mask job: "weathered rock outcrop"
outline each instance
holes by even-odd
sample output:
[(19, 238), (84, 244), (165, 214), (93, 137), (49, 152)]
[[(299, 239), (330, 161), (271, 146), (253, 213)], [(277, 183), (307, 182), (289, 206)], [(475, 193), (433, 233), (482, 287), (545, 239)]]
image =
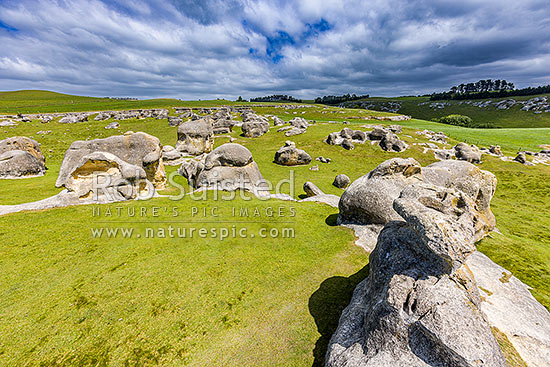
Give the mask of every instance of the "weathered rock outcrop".
[(253, 114), (246, 114), (243, 119), (243, 123), (241, 127), (242, 128), (242, 132), (245, 137), (254, 138), (258, 137), (263, 135), (269, 131), (269, 124), (268, 120), (264, 117)]
[(230, 191), (241, 189), (251, 191), (266, 190), (265, 181), (262, 176), (257, 165), (254, 161), (251, 153), (248, 149), (241, 145), (233, 143), (228, 143), (220, 146), (207, 155), (191, 159), (183, 163), (178, 172), (188, 179), (190, 185), (195, 188), (199, 188), (216, 189)]
[(339, 223), (372, 224), (380, 224), (384, 225), (393, 220), (401, 220), (401, 218), (393, 209), (393, 202), (399, 195), (404, 188), (410, 184), (422, 182), (421, 166), (416, 160), (412, 159), (395, 158), (384, 162), (366, 175), (362, 176), (351, 184), (344, 193), (340, 200), (339, 207), (340, 211), (339, 218)]
[(458, 160), (463, 160), (472, 163), (481, 163), (481, 156), (482, 154), (478, 147), (474, 145), (469, 145), (465, 143), (461, 142), (454, 147), (455, 155)]
[(408, 148), (408, 145), (397, 137), (397, 135), (391, 132), (389, 132), (381, 138), (379, 145), (384, 151), (401, 152)]
[(394, 209), (405, 221), (397, 221), (387, 224), (378, 239), (376, 247), (369, 257), (370, 269), (368, 278), (359, 284), (348, 307), (343, 312), (338, 327), (329, 344), (326, 360), (326, 367), (347, 367), (483, 366), (507, 366), (504, 358), (481, 309), (481, 302), (474, 278), (464, 263), (466, 259), (475, 249), (475, 219), (478, 214), (472, 199), (460, 191), (427, 184), (415, 184), (407, 186), (393, 204)]
[(100, 151), (96, 151), (81, 157), (79, 161), (75, 166), (64, 185), (69, 192), (73, 193), (80, 199), (88, 199), (92, 198), (95, 202), (113, 202), (134, 199), (154, 189), (147, 179), (146, 172), (142, 167), (128, 163), (113, 154)]
[(343, 189), (349, 186), (349, 185), (351, 181), (349, 177), (347, 175), (343, 174), (340, 174), (336, 176), (333, 182), (333, 186)]
[(490, 203), (495, 192), (497, 183), (496, 176), (490, 172), (482, 170), (470, 163), (464, 161), (448, 160), (434, 163), (422, 169), (423, 181), (432, 184), (445, 187), (454, 188), (461, 191), (474, 200), (477, 208), (478, 214), (477, 220), (475, 225), (476, 233), (475, 237), (476, 241), (480, 239), (495, 228), (496, 223), (495, 218), (490, 208)]
[(0, 178), (19, 178), (37, 176), (43, 175), (46, 170), (45, 159), (39, 147), (39, 143), (34, 140), (26, 137), (12, 137), (0, 141)]
[(214, 144), (213, 121), (209, 116), (198, 120), (185, 122), (179, 125), (177, 134), (178, 136), (178, 141), (175, 148), (182, 153), (196, 156), (204, 153), (208, 153), (212, 151)]
[(353, 130), (349, 128), (345, 128), (338, 132), (334, 132), (330, 134), (325, 140), (327, 144), (332, 145), (338, 145), (348, 150), (354, 149), (354, 143), (359, 144), (363, 144), (367, 139), (367, 134), (360, 130)]
[(103, 139), (99, 139), (87, 141), (77, 141), (73, 142), (65, 154), (60, 170), (56, 185), (58, 187), (66, 186), (71, 176), (81, 163), (83, 157), (95, 152), (102, 152), (109, 153), (117, 157), (122, 161), (141, 168), (145, 171), (147, 179), (158, 189), (164, 188), (166, 177), (164, 166), (161, 154), (162, 147), (158, 138), (142, 132), (135, 133), (129, 132), (124, 135), (113, 136)]
[(0, 179), (5, 178), (19, 178), (39, 176), (44, 175), (46, 168), (42, 161), (41, 161), (27, 151), (17, 150), (12, 150), (0, 154)]
[(463, 161), (449, 160), (434, 163), (424, 168), (414, 159), (395, 158), (384, 162), (366, 175), (353, 182), (343, 194), (339, 205), (340, 209), (339, 222), (344, 223), (367, 224), (380, 224), (384, 225), (393, 220), (400, 220), (401, 218), (394, 210), (392, 204), (406, 186), (420, 182), (425, 182), (444, 187), (454, 188), (467, 194), (476, 204), (480, 213), (476, 226), (476, 239), (480, 238), (495, 228), (495, 220), (490, 208), (490, 203), (496, 188), (496, 178), (492, 173), (481, 170), (472, 164)]
[(303, 150), (296, 148), (295, 143), (290, 141), (286, 141), (284, 146), (278, 150), (275, 154), (274, 162), (281, 165), (290, 166), (301, 165), (305, 165), (310, 163), (312, 159), (310, 155)]

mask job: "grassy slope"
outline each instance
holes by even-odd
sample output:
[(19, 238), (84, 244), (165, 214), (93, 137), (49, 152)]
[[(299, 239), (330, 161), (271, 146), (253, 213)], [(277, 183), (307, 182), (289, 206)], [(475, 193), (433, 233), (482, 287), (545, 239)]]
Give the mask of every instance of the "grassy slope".
[[(498, 110), (493, 106), (481, 108), (463, 104), (458, 104), (462, 101), (433, 101), (436, 102), (447, 102), (452, 104), (442, 109), (434, 109), (429, 107), (429, 97), (401, 97), (399, 98), (370, 98), (365, 100), (377, 103), (393, 101), (400, 102), (402, 106), (398, 113), (409, 115), (417, 119), (430, 120), (453, 114), (457, 114), (466, 115), (472, 118), (474, 122), (481, 123), (493, 122), (497, 127), (508, 128), (535, 128), (550, 127), (550, 113), (535, 114), (531, 111), (520, 111), (521, 105), (516, 105), (508, 110)], [(527, 96), (509, 97), (518, 101), (521, 101), (543, 96)], [(496, 101), (504, 100), (509, 98), (497, 98), (489, 100)], [(418, 104), (424, 102), (428, 102), (428, 105), (419, 106)], [(474, 102), (485, 100), (472, 100)]]
[[(107, 206), (127, 208), (176, 206), (182, 214), (177, 221), (212, 220), (190, 216), (191, 205), (202, 208), (216, 206), (227, 216), (231, 206), (296, 208), (297, 215), (292, 225), (296, 230), (296, 239), (245, 239), (220, 241), (215, 239), (92, 239), (89, 228), (98, 226), (101, 219), (92, 217), (91, 207), (66, 208), (36, 213), (22, 213), (0, 218), (0, 364), (115, 364), (186, 363), (190, 365), (281, 365), (304, 366), (321, 363), (327, 341), (338, 321), (339, 312), (347, 303), (355, 284), (366, 275), (367, 255), (351, 244), (353, 237), (349, 230), (332, 226), (337, 210), (322, 205), (251, 201), (223, 202), (173, 202), (166, 199), (157, 199), (144, 203), (131, 202)], [(550, 307), (550, 241), (544, 230), (550, 227), (550, 220), (546, 215), (550, 200), (550, 167), (528, 167), (487, 157), (481, 167), (495, 173), (500, 181), (492, 205), (501, 234), (483, 240), (478, 247), (533, 288), (533, 293), (546, 307)], [(41, 143), (48, 160), (49, 171), (44, 177), (14, 181), (0, 181), (0, 204), (9, 204), (41, 199), (59, 191), (53, 187), (65, 149), (76, 139), (97, 138), (120, 133), (102, 128), (110, 122), (90, 122), (73, 125), (27, 123), (14, 128), (0, 129), (0, 139), (16, 135), (32, 135)], [(291, 139), (314, 157), (321, 155), (334, 159), (332, 164), (319, 164), (320, 171), (311, 171), (306, 167), (296, 167), (296, 195), (301, 194), (301, 184), (308, 179), (329, 193), (342, 193), (330, 184), (336, 174), (346, 173), (353, 181), (385, 160), (395, 156), (414, 157), (424, 164), (434, 162), (433, 156), (424, 154), (418, 145), (401, 154), (387, 153), (367, 143), (349, 152), (321, 141), (327, 135), (344, 127), (338, 124), (321, 124)], [(259, 139), (246, 139), (232, 134), (251, 150), (264, 176), (273, 181), (288, 178), (290, 168), (272, 164), (273, 154), (287, 138), (273, 130)], [(175, 144), (176, 132), (163, 120), (130, 120), (121, 122), (121, 131), (146, 131), (159, 137), (163, 144)], [(334, 120), (356, 116), (358, 111), (324, 114), (320, 110), (304, 109), (287, 113), (278, 109), (261, 109), (266, 113), (276, 113), (287, 120), (297, 115), (308, 118)], [(253, 232), (263, 226), (281, 228), (289, 218), (261, 220), (262, 223), (250, 223), (246, 226)], [(441, 125), (412, 120), (406, 126), (437, 129)], [(450, 136), (469, 137), (469, 129), (454, 128)], [(401, 134), (409, 142), (420, 140), (410, 129)], [(475, 130), (498, 142), (499, 137), (490, 136), (493, 131)], [(161, 219), (146, 217), (145, 221), (173, 220), (162, 213)], [(50, 135), (36, 136), (37, 130), (53, 130)], [(216, 139), (216, 145), (229, 141), (224, 137)]]
[(0, 92), (0, 114), (27, 113), (79, 112), (88, 111), (115, 110), (150, 108), (163, 108), (176, 106), (187, 107), (207, 107), (223, 105), (239, 104), (235, 102), (223, 100), (201, 101), (182, 101), (175, 99), (161, 99), (139, 100), (135, 101), (67, 95), (48, 91), (30, 90), (22, 90), (24, 91), (4, 92)]

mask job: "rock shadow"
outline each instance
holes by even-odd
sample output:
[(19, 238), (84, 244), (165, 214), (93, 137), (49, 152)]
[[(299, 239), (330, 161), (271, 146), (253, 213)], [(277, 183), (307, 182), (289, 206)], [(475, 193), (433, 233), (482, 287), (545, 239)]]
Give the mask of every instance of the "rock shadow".
[(309, 311), (315, 321), (318, 331), (321, 335), (317, 341), (313, 351), (314, 361), (312, 367), (322, 367), (325, 363), (325, 357), (329, 341), (336, 329), (343, 310), (347, 307), (351, 300), (353, 292), (358, 284), (368, 276), (369, 270), (369, 266), (367, 265), (356, 273), (348, 277), (338, 276), (332, 277), (324, 280), (316, 291), (310, 296), (308, 304)]

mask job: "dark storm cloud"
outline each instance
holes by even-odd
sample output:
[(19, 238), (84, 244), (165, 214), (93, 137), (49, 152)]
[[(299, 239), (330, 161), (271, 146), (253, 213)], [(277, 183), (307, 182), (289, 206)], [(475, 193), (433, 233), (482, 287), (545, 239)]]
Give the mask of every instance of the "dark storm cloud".
[(86, 1), (4, 0), (0, 8), (0, 90), (36, 88), (91, 95), (152, 97), (167, 96), (186, 98), (246, 97), (275, 93), (289, 93), (302, 97), (351, 92), (378, 95), (416, 94), (446, 89), (453, 84), (488, 78), (504, 78), (522, 86), (550, 83), (550, 13), (545, 0), (512, 0), (417, 1), (393, 0), (350, 1), (332, 0), (315, 1), (215, 0), (196, 1), (184, 0), (161, 1), (141, 0)]

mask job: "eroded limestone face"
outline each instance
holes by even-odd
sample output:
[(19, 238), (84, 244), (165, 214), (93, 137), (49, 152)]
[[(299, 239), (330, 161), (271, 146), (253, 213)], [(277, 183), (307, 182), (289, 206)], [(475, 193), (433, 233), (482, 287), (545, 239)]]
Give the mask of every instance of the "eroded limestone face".
[(166, 176), (162, 156), (162, 146), (158, 138), (142, 132), (129, 132), (123, 135), (114, 136), (103, 139), (98, 139), (87, 141), (77, 141), (73, 142), (65, 154), (56, 184), (58, 188), (66, 185), (70, 176), (81, 163), (82, 158), (94, 152), (104, 152), (112, 154), (124, 162), (137, 166), (145, 171), (147, 179), (153, 184), (156, 189), (163, 189), (166, 182)]

